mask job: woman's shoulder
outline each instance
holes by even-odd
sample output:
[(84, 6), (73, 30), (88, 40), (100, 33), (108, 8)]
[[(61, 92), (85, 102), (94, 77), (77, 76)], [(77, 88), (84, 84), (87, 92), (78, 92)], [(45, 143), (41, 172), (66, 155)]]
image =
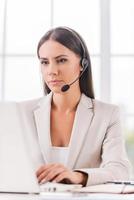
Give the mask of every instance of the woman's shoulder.
[(43, 107), (46, 106), (47, 106), (51, 103), (52, 93), (50, 93), (48, 94), (38, 98), (24, 101), (18, 102), (17, 101), (18, 106), (22, 109), (33, 110), (39, 108), (43, 106)]
[(18, 101), (1, 101), (0, 104), (0, 112), (5, 112), (9, 110), (11, 110), (8, 112), (15, 110), (13, 111), (17, 110), (26, 111), (31, 111), (35, 109), (33, 108), (36, 108), (38, 104), (38, 102), (40, 102), (42, 98), (39, 98), (30, 100)]
[(92, 106), (95, 112), (103, 113), (107, 113), (110, 112), (110, 113), (115, 111), (118, 112), (120, 111), (120, 109), (118, 105), (110, 103), (104, 102), (100, 100), (96, 99), (93, 99), (84, 95), (86, 99), (90, 102), (92, 102)]
[(37, 98), (31, 99), (20, 101), (15, 102), (20, 105), (35, 105), (39, 103), (37, 102), (40, 102), (42, 98), (43, 98), (45, 97), (41, 97)]
[(93, 100), (94, 104), (94, 111), (99, 118), (107, 120), (106, 119), (108, 120), (111, 119), (109, 120), (113, 119), (115, 120), (120, 118), (121, 112), (120, 114), (120, 109), (118, 105), (104, 102), (99, 100)]
[(113, 109), (111, 110), (115, 109), (119, 109), (119, 106), (115, 104), (104, 102), (100, 100), (96, 99), (93, 99), (93, 104), (94, 102), (95, 107), (102, 109), (111, 109), (109, 110)]
[(40, 103), (41, 102), (45, 100), (46, 98), (46, 96), (42, 96), (44, 97), (41, 97), (33, 99), (26, 100), (22, 101), (16, 102), (17, 105), (22, 108), (31, 109), (38, 108)]

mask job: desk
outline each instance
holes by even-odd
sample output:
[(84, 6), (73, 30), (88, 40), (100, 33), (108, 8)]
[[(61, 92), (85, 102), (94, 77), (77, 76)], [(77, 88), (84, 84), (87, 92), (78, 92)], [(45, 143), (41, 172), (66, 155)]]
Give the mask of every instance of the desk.
[(62, 193), (45, 193), (41, 195), (34, 195), (30, 194), (26, 195), (18, 194), (0, 194), (0, 200), (133, 200), (134, 198), (134, 194), (123, 195), (111, 194), (80, 194)]

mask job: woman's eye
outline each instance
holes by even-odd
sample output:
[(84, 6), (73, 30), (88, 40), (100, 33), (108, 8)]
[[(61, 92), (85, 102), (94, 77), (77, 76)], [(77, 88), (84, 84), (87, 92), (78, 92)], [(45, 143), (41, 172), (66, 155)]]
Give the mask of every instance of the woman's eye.
[(64, 58), (63, 58), (56, 61), (59, 63), (64, 63), (68, 60)]
[(42, 60), (41, 63), (41, 65), (48, 65), (50, 63), (46, 60)]

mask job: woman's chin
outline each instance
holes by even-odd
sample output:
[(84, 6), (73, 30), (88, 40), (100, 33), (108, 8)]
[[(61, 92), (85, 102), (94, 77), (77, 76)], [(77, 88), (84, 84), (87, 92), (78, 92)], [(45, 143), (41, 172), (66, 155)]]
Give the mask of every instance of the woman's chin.
[(57, 94), (62, 93), (64, 92), (61, 91), (61, 87), (54, 87), (50, 89), (53, 93), (59, 93)]

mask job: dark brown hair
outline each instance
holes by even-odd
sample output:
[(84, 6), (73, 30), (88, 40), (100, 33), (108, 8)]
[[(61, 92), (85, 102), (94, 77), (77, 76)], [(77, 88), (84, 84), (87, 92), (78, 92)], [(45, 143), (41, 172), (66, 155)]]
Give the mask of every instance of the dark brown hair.
[[(37, 51), (38, 58), (40, 58), (39, 54), (39, 50), (42, 45), (47, 41), (50, 39), (54, 40), (54, 41), (58, 42), (66, 47), (82, 58), (84, 57), (85, 58), (88, 60), (88, 66), (81, 77), (79, 82), (80, 84), (80, 89), (81, 93), (83, 93), (87, 96), (94, 99), (95, 97), (93, 87), (92, 74), (91, 67), (91, 63), (89, 53), (86, 45), (84, 41), (80, 35), (75, 31), (74, 30), (67, 27), (58, 27), (50, 30), (41, 38), (38, 44)], [(48, 87), (44, 81), (44, 90), (45, 94), (51, 93), (49, 92), (51, 91)]]

